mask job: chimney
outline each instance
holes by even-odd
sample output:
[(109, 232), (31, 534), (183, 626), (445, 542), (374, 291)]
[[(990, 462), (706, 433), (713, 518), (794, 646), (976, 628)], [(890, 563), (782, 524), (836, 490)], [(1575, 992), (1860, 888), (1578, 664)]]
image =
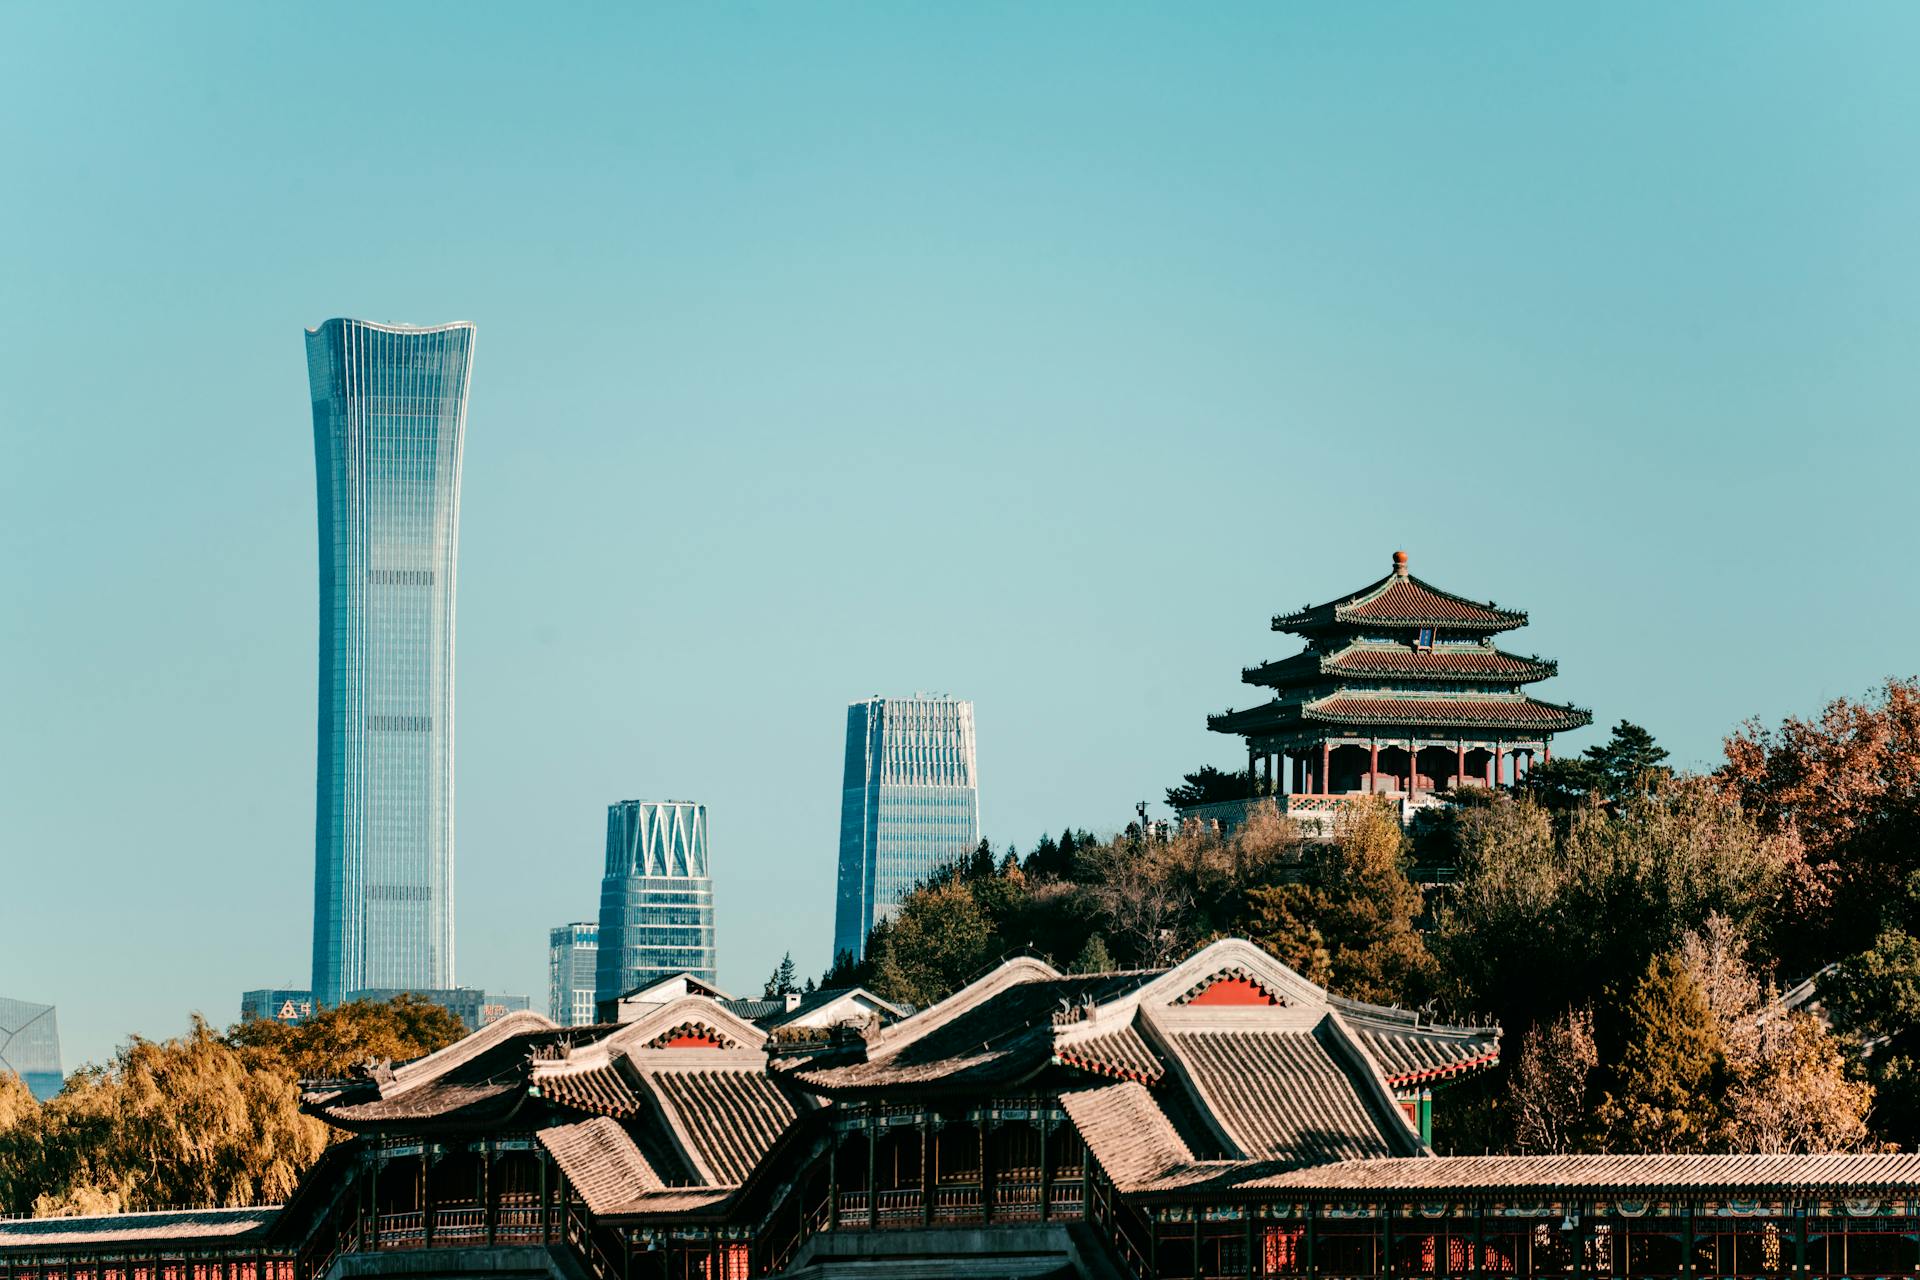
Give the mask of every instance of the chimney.
[(801, 997), (800, 993), (791, 991), (784, 994), (785, 1008), (786, 1012), (791, 1012), (795, 1010), (799, 1007), (801, 1001)]

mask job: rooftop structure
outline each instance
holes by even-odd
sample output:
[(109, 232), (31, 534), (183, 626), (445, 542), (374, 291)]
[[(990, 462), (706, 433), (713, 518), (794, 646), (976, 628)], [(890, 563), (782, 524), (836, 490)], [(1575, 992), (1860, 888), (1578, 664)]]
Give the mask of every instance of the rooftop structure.
[(335, 318), (306, 333), (317, 479), (319, 536), (319, 654), (313, 994), (326, 1007), (357, 989), (444, 990), (454, 986), (454, 639), (461, 465), (475, 327), (467, 323), (420, 328)]
[(1410, 574), (1407, 553), (1399, 551), (1388, 575), (1348, 595), (1273, 618), (1271, 629), (1305, 639), (1300, 653), (1242, 670), (1242, 682), (1272, 691), (1267, 703), (1208, 717), (1208, 729), (1246, 739), (1249, 775), (1263, 794), (1277, 795), (1290, 814), (1329, 812), (1337, 797), (1382, 793), (1415, 805), (1441, 789), (1513, 782), (1536, 760), (1549, 759), (1552, 735), (1586, 726), (1593, 717), (1585, 710), (1534, 698), (1525, 689), (1558, 673), (1554, 661), (1502, 650), (1494, 637), (1526, 625), (1527, 614), (1457, 596)]
[(311, 991), (304, 989), (254, 989), (243, 992), (241, 1004), (241, 1020), (270, 1020), (292, 1025), (300, 1024), (314, 1016), (315, 1009)]
[(332, 1147), (283, 1208), (0, 1223), (0, 1275), (10, 1280), (156, 1280), (145, 1259), (186, 1253), (238, 1280), (493, 1272), (654, 1280), (667, 1277), (1121, 1275), (1139, 1279), (1427, 1280), (1444, 1276), (1715, 1280), (1791, 1277), (1910, 1277), (1920, 1274), (1920, 1154), (1436, 1156), (1424, 1132), (1433, 1090), (1497, 1061), (1500, 1032), (1334, 997), (1243, 940), (1222, 940), (1165, 970), (1065, 976), (1036, 959), (1011, 959), (949, 998), (891, 1025), (846, 1026), (813, 1053), (793, 1054), (765, 1024), (740, 1016), (696, 981), (662, 982), (627, 1023), (565, 1028), (525, 1011), (411, 1064), (377, 1064), (306, 1093), (305, 1109), (356, 1137)]
[(863, 957), (868, 934), (876, 923), (892, 915), (907, 894), (941, 867), (970, 851), (980, 839), (973, 703), (945, 697), (884, 698), (877, 696), (849, 705), (846, 731), (833, 956)]

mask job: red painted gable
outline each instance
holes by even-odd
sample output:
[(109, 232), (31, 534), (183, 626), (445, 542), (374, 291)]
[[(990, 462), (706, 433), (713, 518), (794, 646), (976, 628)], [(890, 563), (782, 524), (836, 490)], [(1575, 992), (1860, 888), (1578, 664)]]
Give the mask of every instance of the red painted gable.
[(656, 1042), (657, 1047), (664, 1049), (694, 1048), (699, 1049), (716, 1049), (724, 1047), (717, 1039), (708, 1034), (701, 1032), (682, 1031)]
[(1185, 1003), (1192, 1006), (1271, 1006), (1280, 1003), (1273, 995), (1257, 983), (1245, 977), (1229, 977), (1218, 979)]

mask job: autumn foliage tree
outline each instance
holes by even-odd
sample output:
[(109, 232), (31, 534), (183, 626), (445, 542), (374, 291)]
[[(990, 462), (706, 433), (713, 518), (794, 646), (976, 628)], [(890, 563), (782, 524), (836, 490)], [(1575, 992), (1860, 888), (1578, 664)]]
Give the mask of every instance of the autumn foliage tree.
[(412, 996), (385, 1002), (358, 1002), (325, 1011), (303, 1025), (249, 1020), (221, 1035), (196, 1015), (187, 1034), (170, 1040), (129, 1039), (107, 1064), (77, 1070), (54, 1099), (38, 1104), (13, 1075), (0, 1075), (0, 1213), (67, 1214), (263, 1204), (283, 1199), (335, 1135), (325, 1125), (299, 1111), (300, 1079), (337, 1076), (368, 1058), (410, 1059), (450, 1043), (465, 1032), (457, 1017)]

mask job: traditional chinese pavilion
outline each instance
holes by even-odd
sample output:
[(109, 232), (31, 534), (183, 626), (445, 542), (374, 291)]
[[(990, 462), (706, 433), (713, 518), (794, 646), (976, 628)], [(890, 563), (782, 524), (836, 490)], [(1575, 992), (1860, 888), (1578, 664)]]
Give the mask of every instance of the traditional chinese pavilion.
[(1909, 1278), (1920, 1274), (1920, 1154), (1436, 1156), (1426, 1128), (1431, 1090), (1497, 1060), (1499, 1032), (1334, 997), (1246, 941), (1223, 939), (1167, 970), (1065, 975), (1030, 957), (1009, 960), (945, 1000), (888, 1026), (874, 1022), (811, 1038), (783, 1037), (701, 993), (663, 999), (627, 1023), (563, 1029), (520, 1011), (429, 1057), (311, 1088), (306, 1108), (346, 1133), (280, 1207), (0, 1222), (0, 1280), (349, 1280), (489, 1276), (515, 1280), (735, 1280), (778, 1275), (824, 1280), (1044, 1277), (1149, 1280), (1284, 1277), (1288, 1280)]
[(1528, 615), (1446, 592), (1411, 574), (1405, 551), (1396, 551), (1390, 574), (1347, 596), (1272, 618), (1272, 630), (1303, 637), (1306, 647), (1295, 655), (1242, 670), (1243, 682), (1273, 691), (1269, 702), (1207, 718), (1209, 729), (1246, 738), (1249, 770), (1265, 792), (1285, 794), (1288, 808), (1311, 810), (1317, 798), (1379, 792), (1412, 801), (1440, 789), (1517, 781), (1524, 768), (1549, 758), (1551, 736), (1590, 724), (1588, 711), (1533, 698), (1524, 688), (1557, 674), (1555, 661), (1502, 650), (1495, 637), (1525, 625)]

